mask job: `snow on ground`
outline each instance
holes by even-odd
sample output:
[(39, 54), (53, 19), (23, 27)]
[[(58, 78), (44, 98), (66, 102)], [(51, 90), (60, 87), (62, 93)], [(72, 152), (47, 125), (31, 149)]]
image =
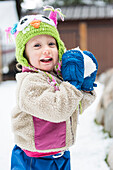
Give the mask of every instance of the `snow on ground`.
[(72, 147), (71, 148), (72, 158), (71, 156), (72, 166), (72, 170), (109, 170), (109, 168), (105, 161), (106, 155), (108, 152), (110, 144), (113, 142), (113, 138), (109, 138), (107, 133), (104, 133), (102, 132), (103, 128), (102, 126), (96, 125), (94, 121), (95, 119), (96, 110), (97, 106), (102, 94), (104, 86), (103, 85), (98, 83), (98, 86), (99, 87), (95, 88), (97, 95), (97, 97), (95, 101), (83, 114), (79, 116), (79, 119), (77, 133), (76, 142), (74, 146)]
[(14, 106), (15, 102), (15, 96), (16, 82), (14, 81), (8, 81), (0, 84), (0, 137), (1, 135), (0, 142), (0, 170), (10, 170), (10, 159), (11, 151), (13, 147), (13, 137), (11, 129), (11, 121), (10, 123), (11, 117), (11, 111)]
[[(102, 126), (99, 126), (94, 123), (96, 107), (98, 103), (103, 90), (103, 86), (100, 84), (98, 84), (98, 88), (96, 89), (97, 93), (97, 98), (95, 102), (81, 115), (79, 117), (76, 142), (74, 146), (70, 148), (71, 152), (71, 162), (72, 170), (109, 170), (109, 168), (105, 162), (104, 160), (108, 151), (111, 142), (113, 142), (113, 138), (109, 139), (107, 134), (102, 132)], [(10, 163), (11, 151), (14, 145), (13, 140), (13, 135), (11, 129), (11, 124), (10, 119), (11, 115), (11, 111), (15, 104), (15, 98), (16, 82), (14, 81), (5, 81), (7, 82), (2, 82), (0, 85), (0, 137), (1, 135), (0, 142), (0, 170), (10, 170)]]

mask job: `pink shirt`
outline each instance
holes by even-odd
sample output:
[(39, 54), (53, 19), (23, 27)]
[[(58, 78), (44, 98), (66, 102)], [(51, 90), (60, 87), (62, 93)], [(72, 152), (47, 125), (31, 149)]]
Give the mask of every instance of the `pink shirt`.
[(45, 153), (33, 152), (25, 150), (23, 150), (26, 154), (27, 156), (32, 157), (41, 157), (53, 155), (58, 153), (62, 151), (57, 152), (53, 152)]

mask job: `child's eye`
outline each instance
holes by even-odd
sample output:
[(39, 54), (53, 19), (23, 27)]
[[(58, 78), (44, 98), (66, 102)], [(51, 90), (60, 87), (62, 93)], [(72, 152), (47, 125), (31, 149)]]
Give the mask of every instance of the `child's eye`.
[(57, 44), (53, 42), (50, 42), (49, 45), (51, 46), (55, 46)]
[(38, 44), (35, 44), (34, 47), (40, 47), (42, 45)]

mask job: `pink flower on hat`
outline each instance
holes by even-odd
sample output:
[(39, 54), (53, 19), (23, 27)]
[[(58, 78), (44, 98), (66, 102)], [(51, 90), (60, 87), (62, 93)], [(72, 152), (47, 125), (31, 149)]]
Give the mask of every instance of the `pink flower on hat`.
[(59, 8), (54, 9), (52, 6), (47, 6), (45, 7), (44, 8), (44, 12), (46, 10), (50, 10), (51, 11), (49, 17), (51, 19), (54, 21), (56, 28), (57, 26), (57, 13), (58, 13), (62, 21), (64, 21), (64, 16), (61, 12), (61, 9)]

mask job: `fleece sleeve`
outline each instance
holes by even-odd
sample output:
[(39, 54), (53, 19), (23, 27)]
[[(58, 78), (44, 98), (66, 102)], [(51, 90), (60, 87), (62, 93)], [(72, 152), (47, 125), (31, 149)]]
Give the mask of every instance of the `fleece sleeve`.
[(90, 106), (94, 101), (96, 97), (96, 94), (94, 90), (89, 93), (85, 93), (87, 92), (82, 91), (83, 97), (81, 101), (82, 111), (82, 112)]
[(17, 77), (17, 80), (20, 79), (22, 80), (19, 82), (17, 96), (17, 102), (20, 109), (25, 112), (41, 119), (42, 119), (53, 122), (61, 122), (67, 120), (75, 111), (79, 103), (83, 96), (83, 94), (68, 82), (62, 82), (59, 87), (59, 91), (55, 91), (54, 87), (48, 84), (47, 79), (41, 75), (36, 73), (32, 73), (34, 74), (27, 74), (22, 78)]

